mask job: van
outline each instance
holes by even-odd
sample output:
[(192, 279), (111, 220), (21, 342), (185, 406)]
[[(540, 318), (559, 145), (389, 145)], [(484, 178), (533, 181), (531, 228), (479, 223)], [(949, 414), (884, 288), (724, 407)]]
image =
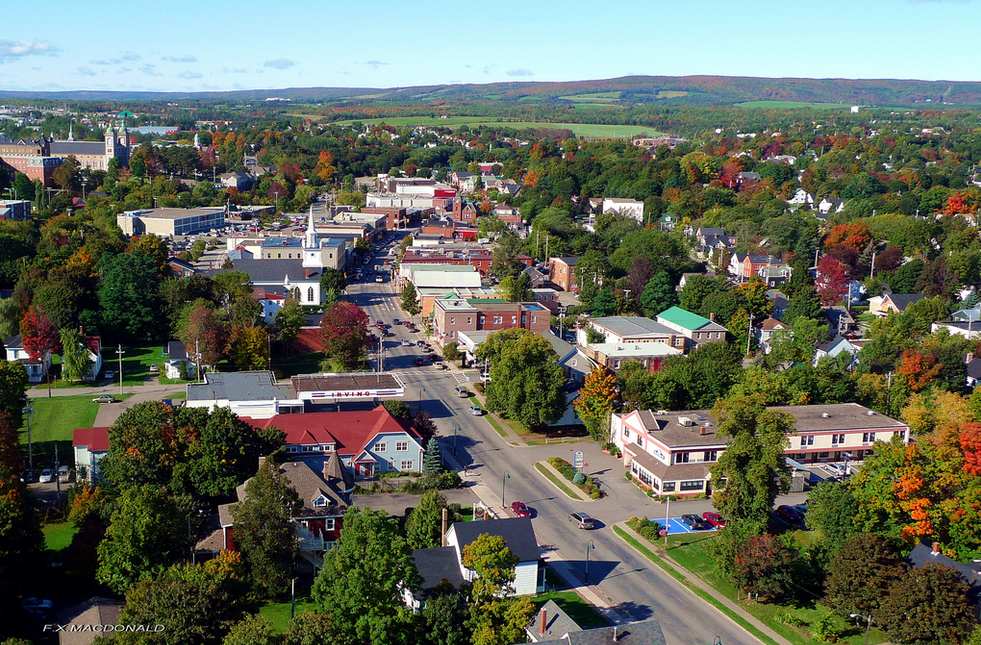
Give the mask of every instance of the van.
[(70, 469), (68, 465), (61, 465), (58, 470), (58, 478), (60, 482), (68, 482), (70, 478)]
[(468, 398), (470, 394), (467, 388), (462, 386), (459, 386), (456, 388), (457, 396), (461, 398)]

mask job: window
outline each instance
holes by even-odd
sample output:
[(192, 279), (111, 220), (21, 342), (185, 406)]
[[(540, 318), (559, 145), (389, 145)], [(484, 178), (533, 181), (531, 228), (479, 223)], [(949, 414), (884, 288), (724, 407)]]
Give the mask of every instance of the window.
[(836, 434), (832, 436), (832, 446), (837, 445), (845, 443), (845, 434)]
[(317, 507), (326, 507), (327, 505), (327, 501), (325, 497), (321, 495), (314, 500), (314, 506)]
[(450, 324), (453, 325), (455, 324), (455, 317), (451, 317), (450, 320)]
[(512, 324), (517, 324), (517, 316), (512, 316)]
[(408, 442), (406, 441), (400, 441), (396, 442), (396, 451), (399, 452), (403, 452), (408, 450)]
[(863, 437), (862, 440), (863, 444), (871, 443), (875, 443), (875, 432), (869, 433), (863, 433)]
[(704, 481), (700, 480), (695, 480), (693, 481), (682, 481), (680, 484), (680, 491), (683, 492), (687, 491), (704, 490)]
[(468, 325), (472, 324), (472, 317), (468, 316), (467, 319), (467, 323)]
[(906, 436), (906, 432), (907, 431), (903, 430), (902, 431), (898, 431), (894, 432), (894, 436), (898, 437), (901, 440), (905, 441)]
[(537, 322), (537, 316), (532, 316), (532, 324), (538, 323)]
[(335, 518), (325, 518), (325, 530), (330, 531), (335, 530), (335, 522), (336, 522)]
[(414, 460), (401, 460), (401, 471), (414, 471)]
[(480, 316), (479, 317), (479, 323), (480, 325), (484, 325), (485, 324), (486, 316), (482, 315)]
[(675, 482), (662, 482), (662, 492), (674, 492), (676, 486)]
[(676, 453), (674, 456), (674, 463), (677, 464), (689, 463), (690, 453), (683, 452), (681, 453)]
[(336, 548), (337, 541), (325, 541), (324, 544), (324, 549), (327, 551), (331, 550), (335, 548)]
[(621, 363), (621, 361), (619, 360), (615, 360), (614, 363), (614, 369), (620, 369)]
[(717, 451), (706, 451), (703, 455), (703, 461), (708, 462), (713, 462), (717, 461)]
[(503, 324), (503, 317), (501, 316), (494, 316), (493, 322), (496, 324)]
[(801, 448), (807, 447), (808, 446), (812, 446), (814, 442), (814, 435), (808, 435), (806, 436), (801, 436), (800, 440), (800, 444)]
[(378, 452), (387, 452), (387, 442), (379, 442), (375, 444), (375, 451)]
[(314, 300), (314, 291), (313, 287), (309, 287), (307, 293), (307, 298), (308, 302), (313, 302)]
[(624, 428), (623, 432), (623, 436), (625, 440), (629, 441), (631, 436), (631, 434), (629, 430), (625, 428)]

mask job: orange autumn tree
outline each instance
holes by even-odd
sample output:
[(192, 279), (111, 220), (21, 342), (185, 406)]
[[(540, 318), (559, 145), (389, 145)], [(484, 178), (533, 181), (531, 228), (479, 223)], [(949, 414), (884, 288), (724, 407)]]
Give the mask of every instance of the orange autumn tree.
[(604, 366), (598, 366), (586, 376), (578, 396), (573, 404), (576, 412), (583, 422), (592, 437), (598, 439), (603, 438), (603, 426), (612, 411), (620, 407), (620, 402), (616, 376)]
[(940, 374), (943, 364), (937, 362), (932, 353), (925, 353), (914, 350), (907, 350), (903, 352), (898, 372), (905, 377), (913, 391), (919, 391), (930, 385)]

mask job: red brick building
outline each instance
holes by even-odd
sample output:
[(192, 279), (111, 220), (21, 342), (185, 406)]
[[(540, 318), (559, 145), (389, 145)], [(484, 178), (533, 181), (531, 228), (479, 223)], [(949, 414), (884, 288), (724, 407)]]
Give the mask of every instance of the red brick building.
[[(492, 252), (486, 251), (447, 251), (420, 249), (405, 252), (401, 264), (412, 263), (441, 264), (452, 265), (469, 265), (475, 267), (482, 275), (490, 270), (493, 262)], [(524, 254), (515, 258), (526, 266), (531, 266), (532, 258)]]
[(450, 342), (456, 342), (459, 332), (484, 330), (495, 331), (504, 329), (521, 328), (543, 333), (549, 329), (551, 314), (545, 307), (537, 303), (509, 303), (501, 299), (463, 299), (453, 295), (435, 301), (433, 312), (434, 335), (437, 341), (443, 345)]

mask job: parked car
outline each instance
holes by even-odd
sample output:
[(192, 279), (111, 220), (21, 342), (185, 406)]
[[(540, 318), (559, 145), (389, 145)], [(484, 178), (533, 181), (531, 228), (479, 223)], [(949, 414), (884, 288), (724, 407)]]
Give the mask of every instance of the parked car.
[(115, 398), (111, 395), (101, 395), (93, 399), (93, 402), (100, 403), (111, 403), (115, 402)]
[(105, 378), (109, 379), (113, 379), (114, 377), (114, 371), (106, 371), (104, 374)]
[(512, 511), (516, 514), (518, 518), (530, 518), (532, 514), (530, 509), (526, 506), (524, 502), (518, 501), (514, 501), (511, 505)]
[(383, 283), (384, 281), (384, 279), (382, 275), (377, 275), (375, 278), (375, 282), (378, 283)]
[(457, 396), (461, 398), (467, 398), (470, 394), (468, 388), (461, 386), (456, 387)]
[(685, 514), (681, 516), (681, 521), (693, 530), (705, 530), (707, 527), (706, 523), (698, 515), (692, 514)]
[(717, 529), (722, 529), (726, 527), (726, 522), (720, 514), (713, 512), (704, 512), (702, 515), (703, 520), (710, 526)]
[(68, 482), (70, 478), (70, 469), (68, 465), (61, 465), (58, 470), (58, 477), (59, 481), (64, 482)]
[(399, 319), (398, 318), (394, 318), (392, 322), (393, 325), (397, 325), (396, 326), (401, 324)]
[(586, 530), (594, 528), (594, 520), (588, 514), (580, 512), (574, 512), (569, 515), (569, 520), (577, 525), (577, 528)]
[(30, 597), (23, 600), (21, 606), (23, 611), (30, 617), (36, 619), (44, 619), (50, 614), (54, 606), (51, 600)]
[(401, 345), (404, 346), (411, 346), (412, 344), (411, 340), (407, 339), (402, 339), (401, 341)]
[(21, 480), (26, 483), (30, 483), (34, 481), (35, 477), (34, 471), (32, 469), (26, 468), (23, 473)]
[(473, 405), (475, 406), (470, 406), (469, 410), (471, 414), (471, 415), (478, 416), (482, 416), (483, 414), (483, 410), (478, 406)]
[(806, 504), (797, 504), (792, 507), (800, 514), (803, 519), (807, 512), (808, 508)]
[(42, 470), (39, 479), (39, 483), (52, 483), (54, 475), (54, 471), (50, 468), (46, 468)]
[(380, 327), (384, 327), (385, 324), (384, 321), (380, 320), (376, 320), (376, 326)]
[(827, 464), (823, 467), (827, 470), (834, 475), (841, 477), (847, 473), (846, 468), (842, 465), (831, 463), (833, 464)]
[(793, 524), (801, 522), (803, 518), (793, 506), (785, 505), (781, 505), (776, 510), (778, 517), (786, 522)]
[(159, 373), (159, 365), (155, 364), (153, 364), (149, 366), (149, 372), (152, 374)]

